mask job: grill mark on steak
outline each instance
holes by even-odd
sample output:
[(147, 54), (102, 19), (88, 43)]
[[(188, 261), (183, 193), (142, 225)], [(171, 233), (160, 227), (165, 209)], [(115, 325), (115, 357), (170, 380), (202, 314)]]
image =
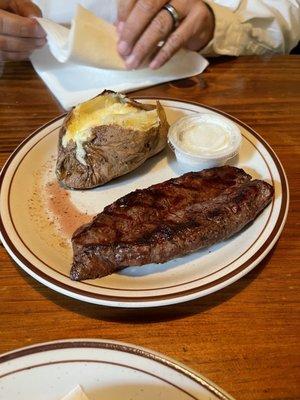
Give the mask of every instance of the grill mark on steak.
[(240, 230), (257, 216), (260, 211), (271, 201), (273, 194), (273, 187), (264, 181), (257, 180), (251, 181), (251, 176), (240, 169), (227, 166), (196, 172), (188, 173), (178, 178), (174, 178), (142, 190), (137, 190), (121, 198), (112, 204), (104, 208), (103, 212), (97, 215), (92, 222), (81, 227), (74, 234), (72, 240), (73, 244), (74, 258), (70, 277), (75, 280), (91, 279), (104, 276), (112, 273), (128, 266), (136, 266), (151, 263), (161, 263), (211, 245), (227, 238)]

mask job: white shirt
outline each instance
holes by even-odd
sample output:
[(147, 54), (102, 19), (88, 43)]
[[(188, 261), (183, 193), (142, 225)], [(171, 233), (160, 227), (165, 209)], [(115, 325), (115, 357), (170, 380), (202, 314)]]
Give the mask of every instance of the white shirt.
[(296, 46), (300, 39), (300, 0), (204, 0), (214, 12), (215, 18), (215, 30), (213, 40), (202, 50), (202, 54), (213, 55), (235, 55), (233, 56), (271, 53), (288, 53)]
[[(273, 53), (289, 53), (297, 44), (300, 39), (300, 0), (204, 0), (214, 12), (215, 18), (215, 30), (213, 39), (200, 53), (207, 55), (243, 55)], [(92, 11), (97, 15), (111, 22), (115, 21), (117, 13), (117, 0), (33, 0), (41, 8), (44, 16), (61, 23), (70, 22), (77, 3), (81, 4)]]

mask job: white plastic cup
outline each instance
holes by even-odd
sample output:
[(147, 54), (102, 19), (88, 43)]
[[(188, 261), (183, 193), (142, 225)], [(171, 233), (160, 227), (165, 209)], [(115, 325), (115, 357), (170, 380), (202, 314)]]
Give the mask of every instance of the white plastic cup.
[[(215, 167), (225, 165), (227, 162), (238, 154), (242, 139), (242, 136), (239, 127), (232, 121), (224, 117), (211, 113), (199, 113), (195, 115), (187, 116), (181, 118), (171, 125), (168, 135), (168, 141), (170, 146), (174, 152), (178, 163), (192, 166), (191, 168), (200, 170), (202, 169)], [(202, 150), (197, 154), (194, 152), (189, 152), (184, 148), (180, 142), (180, 138), (188, 131), (189, 127), (204, 123), (217, 126), (227, 133), (230, 139), (227, 147), (218, 151), (211, 150), (206, 153)]]

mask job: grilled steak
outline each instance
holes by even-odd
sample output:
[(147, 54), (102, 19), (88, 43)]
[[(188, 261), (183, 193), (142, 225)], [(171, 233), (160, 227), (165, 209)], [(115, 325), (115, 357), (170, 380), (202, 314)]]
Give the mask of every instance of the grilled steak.
[(251, 176), (247, 174), (241, 169), (228, 166), (204, 170), (200, 172), (191, 172), (179, 177), (157, 184), (145, 189), (132, 192), (108, 206), (89, 223), (79, 228), (74, 234), (72, 239), (74, 256), (70, 277), (75, 280), (93, 279), (107, 275), (129, 266), (139, 266), (150, 263), (162, 263), (224, 240), (240, 230), (257, 216), (271, 200), (273, 195), (273, 187), (264, 181), (258, 180), (251, 181)]

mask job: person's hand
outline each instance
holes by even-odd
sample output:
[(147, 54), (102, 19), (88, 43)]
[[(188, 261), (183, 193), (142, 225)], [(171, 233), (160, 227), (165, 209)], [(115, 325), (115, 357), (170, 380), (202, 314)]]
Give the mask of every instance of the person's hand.
[[(167, 61), (182, 47), (197, 51), (206, 46), (213, 37), (214, 29), (214, 15), (210, 8), (201, 0), (174, 0), (169, 3), (174, 7), (180, 16), (180, 24), (174, 31), (173, 20), (168, 11), (161, 8), (169, 2), (162, 0), (119, 0), (117, 28), (119, 35), (118, 51), (125, 60), (126, 65), (128, 69), (132, 69), (136, 68), (146, 59), (151, 55), (153, 56), (149, 66), (154, 69), (161, 67)], [(157, 53), (157, 45), (164, 40), (164, 44)]]
[(40, 17), (41, 13), (40, 9), (35, 4), (28, 0), (0, 0), (0, 61), (10, 60), (14, 61), (21, 60), (28, 58), (32, 51), (37, 48), (41, 47), (45, 44), (46, 40), (45, 38), (46, 34), (36, 20), (29, 17)]

